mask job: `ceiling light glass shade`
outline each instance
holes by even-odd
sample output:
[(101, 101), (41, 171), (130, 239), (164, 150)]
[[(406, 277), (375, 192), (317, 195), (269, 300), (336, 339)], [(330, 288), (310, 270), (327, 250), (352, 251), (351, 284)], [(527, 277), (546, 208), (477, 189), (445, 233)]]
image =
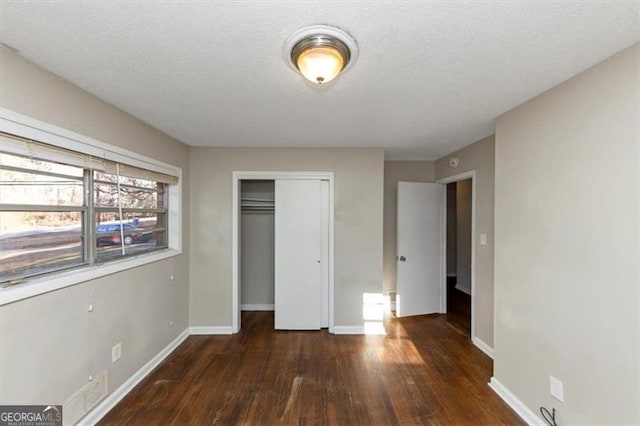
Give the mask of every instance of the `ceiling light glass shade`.
[(296, 64), (303, 76), (314, 83), (320, 84), (328, 82), (334, 79), (344, 67), (344, 59), (340, 53), (335, 48), (327, 47), (314, 47), (303, 51), (298, 57)]
[(316, 84), (323, 84), (332, 80), (352, 66), (357, 56), (357, 46), (354, 40), (345, 32), (337, 28), (324, 25), (317, 25), (301, 29), (290, 37), (285, 43), (283, 52), (285, 60), (294, 70), (298, 71), (307, 79)]

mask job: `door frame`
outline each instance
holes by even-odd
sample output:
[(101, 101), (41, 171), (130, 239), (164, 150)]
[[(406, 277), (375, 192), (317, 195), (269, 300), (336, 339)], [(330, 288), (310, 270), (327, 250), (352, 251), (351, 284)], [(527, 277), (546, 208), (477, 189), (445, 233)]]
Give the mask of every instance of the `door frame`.
[(445, 185), (444, 198), (444, 213), (443, 211), (444, 222), (442, 239), (443, 243), (444, 254), (442, 262), (441, 293), (441, 299), (442, 313), (447, 313), (447, 283), (446, 258), (447, 248), (446, 241), (447, 219), (447, 197), (446, 184), (453, 183), (471, 178), (472, 179), (471, 192), (471, 285), (471, 340), (475, 342), (477, 338), (475, 332), (475, 315), (476, 307), (475, 285), (476, 237), (476, 179), (476, 169), (450, 176), (437, 180), (436, 183)]
[(240, 246), (239, 242), (240, 236), (240, 180), (310, 179), (325, 180), (329, 182), (328, 189), (329, 212), (328, 223), (328, 308), (329, 332), (334, 333), (334, 202), (334, 172), (304, 172), (282, 171), (232, 171), (232, 299), (231, 303), (232, 319), (232, 333), (239, 333), (241, 326), (241, 300), (240, 273)]

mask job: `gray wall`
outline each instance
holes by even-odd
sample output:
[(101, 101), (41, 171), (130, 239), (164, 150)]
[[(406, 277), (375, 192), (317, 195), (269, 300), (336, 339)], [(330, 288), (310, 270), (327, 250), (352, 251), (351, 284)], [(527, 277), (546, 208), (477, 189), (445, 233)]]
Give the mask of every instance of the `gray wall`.
[(191, 206), (191, 252), (190, 325), (195, 326), (231, 326), (232, 316), (232, 246), (232, 171), (335, 171), (335, 324), (339, 326), (363, 326), (362, 305), (363, 292), (382, 292), (382, 253), (384, 152), (380, 149), (271, 149), (249, 148), (191, 148), (191, 198), (198, 201)]
[(456, 204), (456, 188), (457, 182), (446, 184), (447, 197), (446, 204), (446, 223), (447, 227), (446, 232), (446, 271), (448, 276), (454, 275), (455, 277), (457, 270), (457, 262), (456, 258), (457, 250), (457, 239), (456, 235), (457, 229), (456, 219), (457, 215)]
[[(558, 424), (640, 424), (639, 403), (640, 292), (638, 262), (639, 210), (639, 77), (640, 47), (636, 45), (499, 117), (496, 123), (496, 265), (495, 273), (496, 321), (494, 376), (534, 412), (542, 405), (558, 408)], [(565, 403), (557, 402), (549, 395), (549, 374), (564, 382)]]
[(471, 290), (471, 249), (472, 243), (471, 239), (472, 231), (472, 179), (466, 179), (461, 181), (456, 182), (456, 281), (456, 287), (470, 294)]
[[(19, 301), (0, 307), (0, 403), (5, 404), (24, 404), (61, 403), (88, 382), (88, 375), (108, 369), (109, 391), (114, 390), (188, 327), (188, 290), (189, 282), (188, 259), (189, 241), (188, 222), (185, 218), (183, 222), (183, 255)], [(186, 146), (20, 57), (7, 49), (0, 48), (1, 106), (32, 117), (183, 168), (183, 216), (189, 218), (189, 158)], [(115, 364), (111, 363), (111, 346), (122, 341), (122, 358)], [(94, 313), (88, 313), (89, 293), (94, 287)]]
[[(275, 258), (275, 236), (274, 211), (242, 211), (241, 218), (241, 304), (274, 304), (274, 292), (275, 284), (274, 280)], [(241, 181), (242, 197), (274, 200), (274, 181)]]
[(395, 300), (396, 282), (396, 233), (397, 197), (397, 184), (399, 181), (416, 182), (434, 182), (434, 163), (431, 161), (384, 161), (384, 276), (383, 289), (385, 293), (392, 293), (392, 300)]
[[(494, 217), (494, 136), (490, 136), (442, 158), (435, 162), (435, 180), (472, 170), (476, 170), (476, 224), (475, 247), (476, 251), (475, 268), (475, 287), (474, 291), (475, 305), (475, 333), (477, 337), (489, 346), (493, 346), (494, 287), (493, 277), (494, 245), (493, 241)], [(448, 167), (448, 159), (454, 156), (459, 158), (459, 166), (454, 169)], [(481, 232), (487, 234), (487, 245), (481, 247), (479, 236)]]

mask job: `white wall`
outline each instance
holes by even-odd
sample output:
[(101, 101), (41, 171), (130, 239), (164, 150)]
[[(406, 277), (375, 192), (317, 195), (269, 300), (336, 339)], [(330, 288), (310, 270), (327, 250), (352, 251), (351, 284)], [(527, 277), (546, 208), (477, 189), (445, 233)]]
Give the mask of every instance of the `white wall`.
[(335, 325), (340, 326), (363, 326), (362, 303), (364, 292), (382, 292), (382, 278), (383, 180), (384, 152), (380, 149), (271, 149), (249, 148), (191, 148), (191, 197), (193, 201), (191, 212), (191, 252), (190, 325), (195, 326), (231, 326), (232, 322), (232, 171), (302, 171), (335, 172)]
[(434, 163), (431, 161), (384, 161), (384, 282), (383, 286), (385, 294), (390, 292), (394, 301), (395, 299), (396, 283), (396, 256), (397, 244), (396, 239), (397, 225), (396, 221), (397, 209), (397, 184), (399, 181), (414, 182), (434, 182)]
[[(557, 424), (638, 424), (640, 400), (639, 233), (639, 142), (640, 138), (639, 77), (640, 48), (637, 44), (499, 117), (496, 122), (496, 220), (495, 285), (496, 307), (494, 376), (535, 413), (541, 405), (557, 408)], [(549, 393), (550, 374), (564, 383), (564, 403), (557, 402)]]
[[(189, 283), (188, 256), (189, 243), (188, 220), (183, 223), (183, 255), (9, 304), (0, 307), (0, 404), (60, 404), (87, 383), (89, 374), (108, 369), (109, 391), (114, 390), (184, 330), (188, 324), (188, 287)], [(186, 146), (20, 57), (7, 49), (0, 47), (1, 106), (32, 117), (183, 168), (183, 214), (189, 218), (189, 158)], [(122, 358), (115, 364), (111, 363), (111, 346), (122, 341)], [(93, 288), (94, 313), (88, 313), (89, 295)]]
[[(490, 347), (493, 346), (494, 338), (494, 244), (493, 240), (494, 218), (494, 136), (492, 135), (435, 161), (435, 179), (438, 180), (472, 170), (476, 171), (476, 191), (475, 282), (474, 296), (475, 312), (475, 327), (474, 331), (477, 337)], [(449, 157), (459, 157), (459, 164), (457, 168), (449, 168), (448, 161)], [(487, 245), (480, 245), (480, 233), (487, 234)]]
[[(241, 304), (266, 305), (273, 305), (275, 284), (274, 279), (275, 255), (275, 236), (274, 211), (252, 211), (248, 210), (241, 213), (240, 229), (241, 235), (241, 271), (240, 275), (241, 295)], [(274, 181), (241, 181), (241, 197), (274, 200)]]

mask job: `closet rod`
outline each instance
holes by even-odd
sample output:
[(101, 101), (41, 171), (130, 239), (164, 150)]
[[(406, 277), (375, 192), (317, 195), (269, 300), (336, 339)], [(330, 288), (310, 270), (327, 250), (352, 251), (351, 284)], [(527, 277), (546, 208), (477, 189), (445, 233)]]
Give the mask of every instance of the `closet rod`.
[(242, 199), (241, 197), (241, 201), (245, 201), (260, 202), (265, 202), (272, 203), (276, 201), (273, 199), (269, 199), (251, 198), (247, 198), (243, 197)]

